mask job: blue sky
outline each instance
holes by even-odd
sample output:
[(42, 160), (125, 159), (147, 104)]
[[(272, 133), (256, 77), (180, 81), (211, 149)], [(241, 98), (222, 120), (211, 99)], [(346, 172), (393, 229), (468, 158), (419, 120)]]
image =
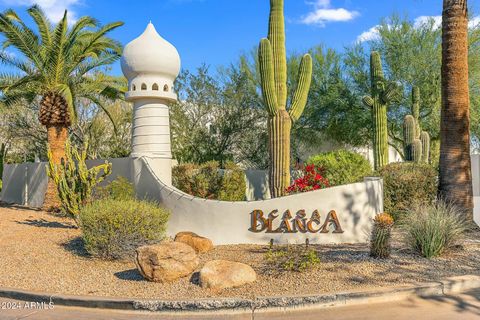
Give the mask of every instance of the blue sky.
[[(121, 20), (126, 24), (111, 35), (125, 44), (140, 35), (150, 20), (162, 36), (176, 46), (182, 59), (182, 68), (193, 69), (204, 63), (214, 67), (235, 62), (239, 54), (250, 51), (267, 32), (269, 0), (99, 0), (0, 0), (0, 11), (13, 7), (20, 13), (34, 3), (39, 3), (53, 20), (58, 20), (64, 9), (68, 9), (72, 19), (85, 15), (91, 15), (105, 23)], [(393, 13), (407, 14), (412, 20), (427, 16), (441, 16), (442, 0), (285, 0), (287, 46), (288, 52), (302, 52), (311, 47), (320, 43), (340, 50), (358, 40), (361, 35), (365, 39), (375, 35), (373, 27), (379, 23), (380, 19)], [(475, 16), (480, 14), (480, 1), (469, 0)], [(114, 74), (121, 74), (118, 62), (113, 69)]]

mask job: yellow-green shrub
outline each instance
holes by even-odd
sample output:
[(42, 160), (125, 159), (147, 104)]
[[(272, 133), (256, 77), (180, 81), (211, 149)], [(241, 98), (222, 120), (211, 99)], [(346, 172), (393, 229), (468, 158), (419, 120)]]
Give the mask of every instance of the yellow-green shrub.
[(220, 170), (218, 162), (214, 161), (210, 161), (200, 165), (192, 164), (188, 163), (179, 165), (173, 168), (172, 173), (172, 181), (174, 186), (184, 192), (197, 197), (209, 199), (214, 199), (226, 201), (241, 201), (245, 199), (245, 195), (246, 185), (244, 172), (236, 165), (230, 162), (225, 165), (225, 170)]
[(97, 187), (95, 191), (95, 199), (103, 199), (107, 198), (119, 200), (127, 200), (135, 198), (135, 192), (133, 184), (129, 180), (122, 176), (118, 176), (117, 178), (105, 186), (101, 187)]
[(107, 199), (98, 200), (82, 208), (79, 215), (80, 221), (80, 226), (86, 250), (93, 256), (109, 259), (120, 259), (132, 257), (136, 248), (140, 246), (159, 242), (164, 238), (169, 215), (167, 211), (153, 203), (131, 199), (129, 200), (123, 199), (119, 200)]
[(412, 204), (431, 204), (436, 199), (438, 175), (436, 170), (431, 166), (427, 164), (409, 163), (393, 163), (386, 166), (379, 170), (377, 174), (383, 178), (384, 188), (384, 210), (392, 215), (396, 219), (404, 215), (407, 210), (412, 207)]
[(324, 169), (324, 177), (328, 179), (330, 186), (335, 186), (359, 182), (363, 181), (364, 177), (371, 175), (372, 171), (371, 165), (367, 159), (358, 153), (344, 150), (336, 151), (318, 154), (308, 159), (307, 163)]

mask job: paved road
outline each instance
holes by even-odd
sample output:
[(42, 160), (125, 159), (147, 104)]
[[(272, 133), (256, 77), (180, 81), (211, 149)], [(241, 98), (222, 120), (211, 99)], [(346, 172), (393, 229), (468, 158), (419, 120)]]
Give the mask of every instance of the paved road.
[[(249, 319), (262, 320), (266, 319), (273, 320), (296, 319), (303, 320), (318, 319), (327, 320), (331, 319), (340, 320), (384, 319), (391, 320), (454, 320), (458, 319), (467, 320), (480, 319), (480, 289), (459, 295), (422, 299), (410, 299), (401, 301), (344, 307), (331, 308), (298, 312), (261, 314), (257, 313), (253, 316), (248, 314), (238, 315), (182, 316), (167, 316), (149, 313), (76, 308), (56, 306), (53, 310), (8, 310), (0, 309), (0, 320), (14, 319), (39, 320), (62, 320), (66, 319), (85, 320), (109, 319), (116, 320), (136, 319), (140, 320), (149, 319), (186, 319), (199, 320), (210, 319), (214, 320), (219, 319), (245, 320)], [(0, 304), (3, 308), (4, 303), (17, 301), (4, 299), (0, 299)]]

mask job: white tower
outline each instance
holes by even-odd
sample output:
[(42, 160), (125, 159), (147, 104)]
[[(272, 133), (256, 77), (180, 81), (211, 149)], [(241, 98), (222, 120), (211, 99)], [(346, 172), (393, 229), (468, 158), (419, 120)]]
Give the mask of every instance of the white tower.
[(177, 101), (177, 96), (173, 89), (173, 84), (180, 71), (180, 58), (176, 48), (159, 35), (152, 23), (149, 23), (143, 34), (125, 46), (121, 62), (122, 71), (128, 80), (128, 91), (125, 99), (134, 103), (132, 134), (132, 158), (147, 157), (156, 175), (167, 185), (171, 185), (171, 157), (169, 111), (168, 104)]

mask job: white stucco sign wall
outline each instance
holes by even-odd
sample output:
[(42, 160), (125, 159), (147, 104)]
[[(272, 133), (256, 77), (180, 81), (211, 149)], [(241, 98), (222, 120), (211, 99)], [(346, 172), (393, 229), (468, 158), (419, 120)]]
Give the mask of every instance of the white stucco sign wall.
[[(152, 169), (149, 158), (134, 159), (132, 169), (138, 197), (151, 199), (159, 202), (172, 212), (167, 232), (172, 236), (181, 231), (191, 231), (209, 238), (216, 244), (267, 244), (272, 238), (277, 243), (304, 243), (307, 237), (311, 243), (348, 243), (367, 242), (371, 229), (374, 216), (383, 211), (383, 185), (381, 179), (372, 179), (368, 181), (262, 201), (228, 202), (197, 198), (186, 194), (161, 182)], [(270, 219), (272, 226), (268, 227)]]

